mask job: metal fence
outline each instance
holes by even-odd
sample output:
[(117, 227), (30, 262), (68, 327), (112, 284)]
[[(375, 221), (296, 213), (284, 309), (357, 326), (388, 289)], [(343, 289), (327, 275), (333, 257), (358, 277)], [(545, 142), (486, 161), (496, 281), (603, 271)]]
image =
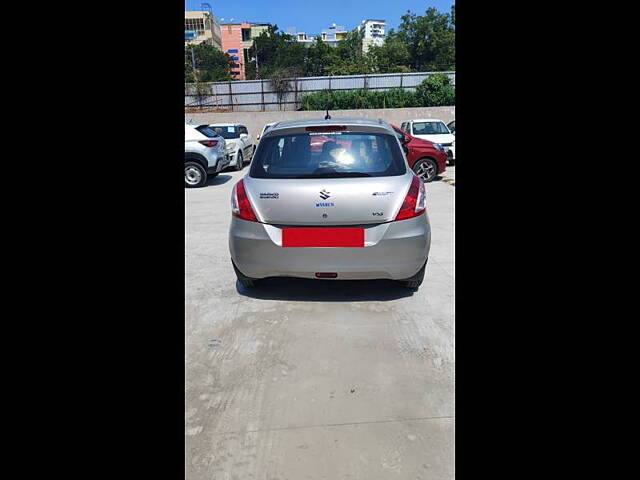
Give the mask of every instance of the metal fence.
[(185, 84), (185, 108), (236, 111), (268, 111), (297, 110), (301, 107), (300, 99), (303, 94), (325, 90), (354, 90), (358, 89), (377, 90), (387, 90), (393, 88), (401, 88), (412, 90), (429, 76), (438, 73), (443, 73), (448, 75), (455, 86), (455, 71), (429, 72), (360, 75), (323, 77), (305, 77), (289, 79), (289, 91), (279, 98), (269, 79), (240, 81), (218, 82), (202, 84), (197, 89), (195, 84)]

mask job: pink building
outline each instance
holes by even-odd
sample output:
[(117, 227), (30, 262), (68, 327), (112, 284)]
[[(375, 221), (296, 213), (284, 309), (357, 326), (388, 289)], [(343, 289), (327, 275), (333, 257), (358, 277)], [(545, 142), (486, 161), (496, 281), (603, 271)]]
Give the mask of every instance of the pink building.
[(246, 79), (245, 72), (245, 67), (249, 60), (248, 50), (253, 44), (253, 39), (257, 37), (263, 32), (267, 31), (270, 25), (267, 23), (254, 23), (245, 22), (241, 23), (233, 23), (221, 24), (222, 51), (229, 54), (232, 58), (234, 62), (232, 70), (233, 79), (242, 80)]

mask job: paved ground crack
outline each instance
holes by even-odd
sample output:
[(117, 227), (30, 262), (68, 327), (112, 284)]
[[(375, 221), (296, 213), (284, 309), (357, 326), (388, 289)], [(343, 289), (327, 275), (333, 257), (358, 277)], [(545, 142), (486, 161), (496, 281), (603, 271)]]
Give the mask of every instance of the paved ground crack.
[(279, 427), (260, 429), (231, 431), (227, 432), (220, 432), (218, 435), (222, 436), (227, 435), (231, 435), (269, 432), (316, 428), (351, 426), (375, 424), (394, 423), (417, 421), (439, 420), (444, 419), (455, 419), (455, 416), (435, 416), (433, 417), (419, 417), (381, 420), (354, 422), (318, 424), (303, 425), (283, 427)]

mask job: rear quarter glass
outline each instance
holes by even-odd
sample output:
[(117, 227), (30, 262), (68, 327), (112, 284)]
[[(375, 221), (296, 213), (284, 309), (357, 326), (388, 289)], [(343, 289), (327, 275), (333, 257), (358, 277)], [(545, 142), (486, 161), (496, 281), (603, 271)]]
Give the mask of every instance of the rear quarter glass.
[(199, 126), (201, 127), (196, 127), (197, 130), (204, 135), (210, 138), (218, 137), (219, 136), (214, 130), (207, 126)]

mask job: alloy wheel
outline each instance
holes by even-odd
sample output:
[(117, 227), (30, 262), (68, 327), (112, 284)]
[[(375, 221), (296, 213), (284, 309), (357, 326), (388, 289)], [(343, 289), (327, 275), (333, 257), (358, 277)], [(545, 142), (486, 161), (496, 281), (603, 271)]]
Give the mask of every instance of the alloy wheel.
[(435, 166), (432, 162), (426, 161), (420, 164), (416, 170), (416, 174), (425, 182), (429, 182), (431, 180), (435, 177), (437, 172)]

